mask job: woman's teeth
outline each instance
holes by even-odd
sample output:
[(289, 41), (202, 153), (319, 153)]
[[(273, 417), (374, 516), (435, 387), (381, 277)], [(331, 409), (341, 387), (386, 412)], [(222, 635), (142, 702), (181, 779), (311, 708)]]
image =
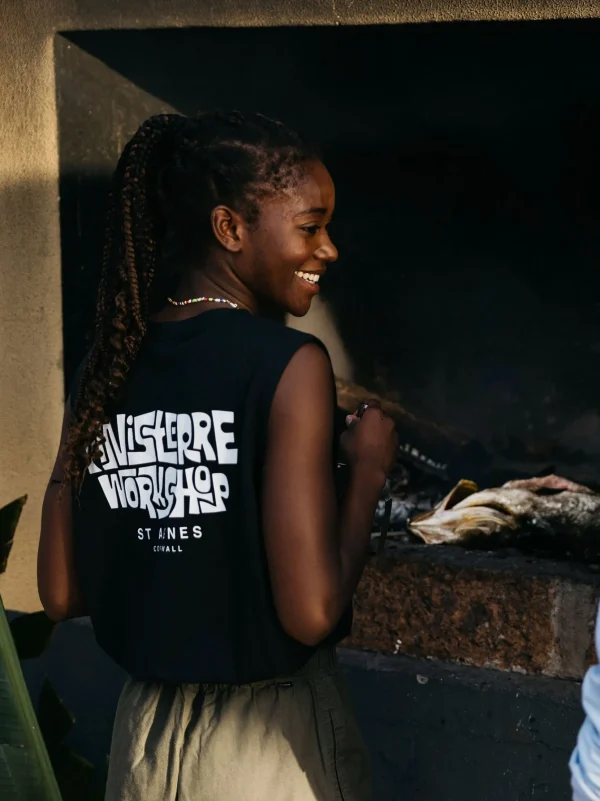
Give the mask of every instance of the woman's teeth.
[(299, 271), (295, 271), (295, 275), (311, 283), (318, 283), (320, 275), (315, 273), (308, 273)]

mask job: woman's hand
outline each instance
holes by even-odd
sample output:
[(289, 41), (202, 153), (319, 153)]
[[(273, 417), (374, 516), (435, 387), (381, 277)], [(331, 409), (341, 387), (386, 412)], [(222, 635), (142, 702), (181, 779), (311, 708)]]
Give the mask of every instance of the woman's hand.
[(369, 400), (364, 409), (359, 409), (355, 414), (346, 416), (347, 430), (343, 433), (340, 440), (342, 452), (349, 465), (353, 467), (359, 467), (387, 476), (395, 462), (398, 446), (398, 441), (394, 421), (382, 411), (380, 403), (375, 400)]

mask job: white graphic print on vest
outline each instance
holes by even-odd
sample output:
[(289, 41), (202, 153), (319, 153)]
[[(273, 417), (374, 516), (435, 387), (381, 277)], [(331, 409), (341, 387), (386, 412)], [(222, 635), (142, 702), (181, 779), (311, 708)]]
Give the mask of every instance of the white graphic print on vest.
[(102, 457), (98, 463), (89, 463), (89, 474), (96, 475), (111, 509), (128, 508), (146, 510), (151, 519), (180, 518), (185, 516), (221, 512), (227, 510), (224, 502), (229, 496), (229, 484), (226, 474), (210, 469), (218, 465), (237, 464), (238, 452), (234, 446), (234, 434), (230, 429), (234, 421), (234, 412), (214, 410), (209, 414), (201, 411), (187, 414), (158, 411), (135, 415), (116, 415), (116, 433), (111, 423), (103, 427), (105, 442), (101, 445)]

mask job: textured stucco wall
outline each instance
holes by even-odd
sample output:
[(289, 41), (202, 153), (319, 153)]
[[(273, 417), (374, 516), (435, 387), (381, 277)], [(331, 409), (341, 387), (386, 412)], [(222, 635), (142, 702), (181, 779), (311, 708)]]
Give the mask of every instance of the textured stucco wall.
[(203, 25), (360, 24), (492, 19), (519, 20), (600, 16), (600, 1), (504, 0), (415, 0), (411, 2), (340, 0), (223, 0), (219, 4), (192, 0), (22, 0), (2, 0), (0, 14), (0, 505), (27, 491), (29, 499), (8, 571), (0, 586), (7, 606), (28, 611), (39, 606), (35, 584), (35, 557), (41, 500), (57, 443), (63, 399), (59, 229), (57, 185), (58, 167), (53, 54), (53, 37), (56, 31), (80, 29), (165, 27)]
[(38, 605), (35, 583), (35, 552), (41, 502), (60, 430), (62, 398), (62, 348), (59, 233), (57, 206), (57, 157), (54, 97), (53, 45), (50, 10), (35, 3), (13, 4), (3, 3), (0, 12), (0, 418), (0, 505), (28, 492), (29, 498), (11, 560), (10, 570), (1, 586), (5, 603), (10, 607), (28, 610)]

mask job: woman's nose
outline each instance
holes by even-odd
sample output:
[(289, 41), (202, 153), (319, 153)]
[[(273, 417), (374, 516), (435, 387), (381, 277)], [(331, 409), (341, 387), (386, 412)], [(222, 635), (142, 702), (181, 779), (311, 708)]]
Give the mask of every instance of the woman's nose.
[(330, 263), (335, 262), (338, 257), (338, 251), (337, 249), (329, 237), (327, 237), (326, 241), (318, 248), (315, 254), (315, 257), (322, 261)]

